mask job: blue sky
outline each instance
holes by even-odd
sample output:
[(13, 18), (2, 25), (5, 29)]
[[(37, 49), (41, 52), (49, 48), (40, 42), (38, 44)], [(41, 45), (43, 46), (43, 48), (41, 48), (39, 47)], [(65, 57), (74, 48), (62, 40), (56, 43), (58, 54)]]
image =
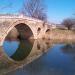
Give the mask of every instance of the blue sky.
[[(56, 23), (60, 23), (64, 18), (72, 17), (75, 15), (73, 15), (75, 12), (75, 0), (45, 0), (45, 3), (47, 7), (47, 12), (49, 21)], [(18, 13), (18, 12), (22, 7), (22, 3), (23, 5), (24, 0), (0, 0), (0, 13)], [(6, 6), (7, 6), (7, 7), (6, 8)]]

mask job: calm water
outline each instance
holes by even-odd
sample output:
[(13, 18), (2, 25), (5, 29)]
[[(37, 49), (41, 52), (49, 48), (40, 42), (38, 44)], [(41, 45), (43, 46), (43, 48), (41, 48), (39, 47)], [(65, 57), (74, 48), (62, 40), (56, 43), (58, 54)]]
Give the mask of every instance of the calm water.
[[(67, 44), (63, 43), (59, 44), (60, 43), (54, 44), (56, 43), (51, 43), (48, 41), (46, 42), (45, 40), (45, 45), (43, 46), (42, 46), (44, 41), (40, 43), (39, 46), (44, 48), (45, 46), (46, 44), (46, 47), (48, 50), (48, 52), (43, 54), (43, 55), (29, 64), (25, 66), (23, 66), (23, 67), (11, 72), (10, 72), (5, 75), (75, 75), (75, 44)], [(28, 41), (16, 41), (8, 42), (10, 41), (5, 41), (3, 46), (4, 50), (8, 56), (12, 59), (16, 61), (20, 61), (26, 58), (31, 51), (31, 50), (34, 45)], [(37, 46), (38, 48), (38, 45)]]
[(27, 40), (24, 40), (20, 41), (4, 41), (3, 48), (6, 54), (12, 59), (16, 61), (20, 61), (26, 58), (31, 51), (32, 47), (32, 44)]

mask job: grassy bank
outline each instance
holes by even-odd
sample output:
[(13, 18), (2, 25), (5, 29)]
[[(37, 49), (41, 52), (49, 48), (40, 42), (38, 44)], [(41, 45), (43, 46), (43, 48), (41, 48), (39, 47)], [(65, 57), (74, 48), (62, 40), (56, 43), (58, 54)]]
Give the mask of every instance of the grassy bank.
[(75, 40), (75, 31), (71, 30), (64, 30), (58, 29), (55, 29), (51, 30), (51, 31), (47, 33), (45, 37), (51, 39), (60, 39), (63, 40), (61, 39), (68, 40)]

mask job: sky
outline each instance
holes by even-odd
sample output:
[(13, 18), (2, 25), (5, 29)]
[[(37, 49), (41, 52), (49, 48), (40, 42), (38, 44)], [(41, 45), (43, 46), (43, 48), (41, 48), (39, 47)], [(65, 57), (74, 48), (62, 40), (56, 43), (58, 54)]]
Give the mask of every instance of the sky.
[[(48, 14), (48, 20), (53, 23), (61, 23), (63, 19), (67, 18), (74, 17), (75, 9), (75, 0), (45, 0), (44, 2), (46, 6), (47, 16)], [(9, 13), (13, 13), (11, 14), (15, 13), (18, 13), (22, 7), (23, 5), (24, 0), (0, 0), (0, 13), (2, 14)]]

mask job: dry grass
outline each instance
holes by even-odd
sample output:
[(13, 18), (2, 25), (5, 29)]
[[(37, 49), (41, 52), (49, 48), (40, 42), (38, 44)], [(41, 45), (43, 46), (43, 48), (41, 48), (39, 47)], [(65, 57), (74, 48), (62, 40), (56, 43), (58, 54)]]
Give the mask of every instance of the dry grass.
[(46, 35), (46, 39), (48, 37), (51, 39), (62, 39), (69, 40), (67, 39), (71, 40), (75, 40), (75, 35), (74, 31), (70, 30), (62, 30), (58, 29), (54, 29), (50, 31), (51, 32)]

